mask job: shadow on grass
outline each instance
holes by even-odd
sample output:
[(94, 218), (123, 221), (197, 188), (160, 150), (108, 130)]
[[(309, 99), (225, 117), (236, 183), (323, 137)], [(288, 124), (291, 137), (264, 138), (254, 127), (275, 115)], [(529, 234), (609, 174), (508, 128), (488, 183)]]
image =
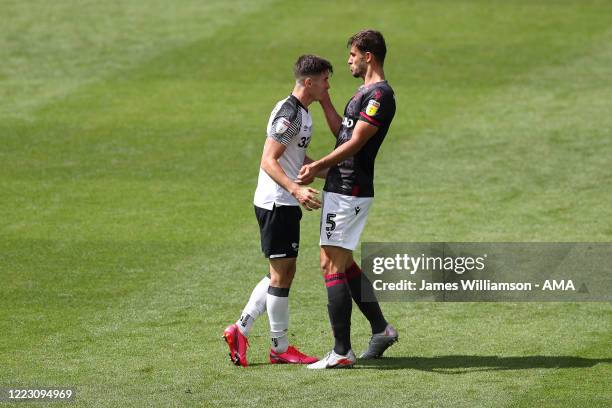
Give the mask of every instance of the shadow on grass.
[(600, 363), (612, 363), (612, 358), (593, 359), (571, 356), (534, 356), (512, 357), (486, 356), (456, 355), (448, 356), (422, 357), (387, 357), (376, 360), (358, 360), (356, 368), (363, 369), (397, 370), (402, 369), (410, 369), (448, 374), (460, 374), (478, 371), (517, 370), (542, 368), (546, 369), (563, 368), (581, 368), (592, 367)]

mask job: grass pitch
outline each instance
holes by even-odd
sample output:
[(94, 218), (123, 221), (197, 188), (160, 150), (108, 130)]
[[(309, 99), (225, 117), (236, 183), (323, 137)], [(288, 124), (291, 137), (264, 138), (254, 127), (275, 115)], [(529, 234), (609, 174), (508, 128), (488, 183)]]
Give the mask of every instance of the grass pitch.
[[(377, 195), (363, 241), (612, 241), (612, 97), (612, 33), (609, 22), (612, 7), (608, 1), (430, 1), (334, 4), (326, 2), (259, 2), (185, 1), (173, 5), (162, 1), (56, 2), (3, 0), (0, 16), (0, 327), (0, 387), (69, 386), (77, 388), (76, 406), (513, 406), (611, 406), (612, 309), (609, 303), (440, 304), (383, 303), (387, 318), (400, 330), (401, 342), (389, 350), (386, 359), (347, 371), (309, 372), (305, 368), (267, 365), (267, 318), (258, 320), (251, 339), (250, 369), (232, 367), (220, 336), (224, 326), (236, 319), (252, 287), (266, 271), (251, 203), (268, 115), (275, 102), (291, 92), (291, 64), (302, 52), (327, 56), (335, 66), (331, 94), (339, 110), (360, 83), (347, 72), (345, 38), (367, 25), (383, 30), (389, 49), (385, 72), (397, 95), (398, 112), (377, 160)], [(292, 339), (306, 352), (323, 355), (331, 346), (324, 288), (318, 271), (317, 214), (304, 214), (301, 258), (290, 301)], [(312, 105), (315, 129), (309, 155), (319, 157), (334, 147), (319, 107)], [(367, 344), (369, 326), (355, 308), (352, 343), (358, 352)]]

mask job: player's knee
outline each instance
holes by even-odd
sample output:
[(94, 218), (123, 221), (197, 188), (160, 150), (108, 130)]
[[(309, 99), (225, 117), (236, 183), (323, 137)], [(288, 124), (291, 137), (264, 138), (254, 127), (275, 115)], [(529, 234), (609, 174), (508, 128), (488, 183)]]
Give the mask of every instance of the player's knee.
[(294, 278), (295, 272), (291, 272), (286, 275), (282, 277), (281, 281), (282, 287), (290, 287)]
[(341, 273), (339, 272), (344, 272), (344, 269), (340, 270), (340, 269), (337, 264), (333, 263), (329, 258), (323, 258), (325, 259), (321, 259), (321, 263), (320, 265), (322, 274), (324, 275), (333, 274)]
[(277, 275), (273, 275), (270, 280), (270, 286), (277, 287), (290, 287), (291, 284), (293, 279), (293, 275), (283, 274), (279, 274)]
[(330, 265), (330, 262), (328, 258), (322, 258), (320, 261), (320, 269), (323, 274), (323, 275), (327, 274), (327, 271)]

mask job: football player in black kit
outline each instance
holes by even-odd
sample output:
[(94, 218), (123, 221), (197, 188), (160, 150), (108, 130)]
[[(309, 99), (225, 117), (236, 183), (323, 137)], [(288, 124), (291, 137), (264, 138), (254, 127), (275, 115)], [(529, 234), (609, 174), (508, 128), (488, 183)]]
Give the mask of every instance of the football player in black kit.
[(309, 184), (321, 170), (329, 169), (324, 187), (320, 237), (321, 268), (324, 276), (328, 298), (328, 311), (335, 339), (335, 346), (323, 359), (307, 366), (311, 369), (351, 368), (357, 359), (351, 348), (350, 327), (353, 298), (372, 326), (372, 335), (368, 348), (359, 358), (379, 358), (388, 347), (398, 340), (398, 332), (384, 318), (378, 302), (363, 302), (363, 291), (368, 290), (368, 299), (374, 296), (371, 285), (353, 259), (352, 252), (358, 244), (374, 195), (373, 179), (375, 157), (386, 135), (395, 113), (395, 103), (394, 92), (385, 79), (383, 67), (386, 51), (385, 41), (381, 33), (374, 30), (362, 30), (351, 37), (347, 44), (350, 49), (348, 62), (352, 75), (363, 79), (364, 83), (347, 104), (342, 118), (336, 111), (328, 95), (320, 101), (329, 127), (337, 139), (334, 151), (322, 158), (302, 167), (297, 180), (303, 184)]

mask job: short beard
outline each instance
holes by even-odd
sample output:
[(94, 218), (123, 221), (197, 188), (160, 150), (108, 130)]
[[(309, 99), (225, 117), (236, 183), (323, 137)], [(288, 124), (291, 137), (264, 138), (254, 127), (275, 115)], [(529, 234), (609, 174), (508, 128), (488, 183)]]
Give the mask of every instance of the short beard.
[(352, 73), (353, 77), (358, 78), (363, 77), (364, 74), (366, 69), (364, 67), (360, 66), (358, 66), (356, 70), (353, 72)]

